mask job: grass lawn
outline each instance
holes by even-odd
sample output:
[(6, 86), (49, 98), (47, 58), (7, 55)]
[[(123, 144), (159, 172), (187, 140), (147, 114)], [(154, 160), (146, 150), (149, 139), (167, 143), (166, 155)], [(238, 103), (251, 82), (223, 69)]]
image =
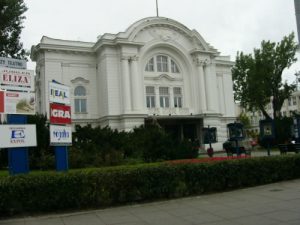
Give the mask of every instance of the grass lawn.
[(0, 170), (0, 177), (4, 176), (8, 176), (9, 175), (8, 170)]

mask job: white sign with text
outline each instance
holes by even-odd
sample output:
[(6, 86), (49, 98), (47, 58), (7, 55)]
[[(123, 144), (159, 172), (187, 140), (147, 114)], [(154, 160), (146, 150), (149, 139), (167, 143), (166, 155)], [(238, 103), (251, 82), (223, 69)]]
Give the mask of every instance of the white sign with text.
[(70, 88), (67, 86), (53, 82), (49, 82), (49, 102), (53, 103), (57, 103), (61, 104), (70, 105)]
[(22, 69), (26, 69), (27, 68), (27, 64), (26, 60), (22, 59), (16, 59), (5, 57), (0, 57), (0, 66), (14, 68)]
[(6, 90), (25, 91), (29, 91), (33, 92), (35, 87), (34, 82), (34, 71), (32, 70), (26, 70), (16, 69), (12, 68), (0, 67), (0, 89)]
[(72, 143), (72, 128), (68, 126), (62, 126), (54, 125), (50, 125), (50, 145), (55, 146), (67, 145), (71, 145)]
[(7, 125), (0, 125), (0, 135), (1, 139), (0, 144), (0, 148), (13, 148), (26, 147), (30, 147), (37, 146), (36, 131), (36, 125), (30, 124), (31, 125), (26, 124), (14, 125), (9, 125), (5, 124)]

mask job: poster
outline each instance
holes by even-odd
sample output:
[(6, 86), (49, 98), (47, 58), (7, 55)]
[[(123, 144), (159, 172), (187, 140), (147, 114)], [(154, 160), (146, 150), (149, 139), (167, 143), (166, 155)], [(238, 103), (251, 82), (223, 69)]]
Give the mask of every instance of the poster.
[(35, 113), (35, 93), (18, 92), (0, 91), (0, 113), (13, 114), (34, 115)]

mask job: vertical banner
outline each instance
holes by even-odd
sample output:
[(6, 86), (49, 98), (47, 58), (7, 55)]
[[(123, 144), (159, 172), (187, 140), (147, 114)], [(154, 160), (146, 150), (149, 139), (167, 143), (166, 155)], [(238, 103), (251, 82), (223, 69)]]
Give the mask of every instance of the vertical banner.
[(0, 113), (4, 113), (4, 92), (2, 91), (0, 91)]

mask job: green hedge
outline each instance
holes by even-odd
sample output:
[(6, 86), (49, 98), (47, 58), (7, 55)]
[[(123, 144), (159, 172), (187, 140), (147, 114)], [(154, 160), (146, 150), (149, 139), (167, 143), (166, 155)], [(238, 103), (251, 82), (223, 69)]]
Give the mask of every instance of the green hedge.
[(66, 173), (45, 172), (35, 173), (19, 176), (4, 176), (0, 177), (0, 215), (7, 216), (20, 213), (40, 212), (110, 206), (124, 203), (185, 196), (226, 190), (263, 184), (290, 179), (300, 178), (300, 155), (288, 155), (286, 156), (280, 156), (234, 160), (210, 163), (188, 164), (182, 164), (172, 165), (167, 163), (145, 164), (137, 166), (127, 166), (111, 168), (77, 170)]

